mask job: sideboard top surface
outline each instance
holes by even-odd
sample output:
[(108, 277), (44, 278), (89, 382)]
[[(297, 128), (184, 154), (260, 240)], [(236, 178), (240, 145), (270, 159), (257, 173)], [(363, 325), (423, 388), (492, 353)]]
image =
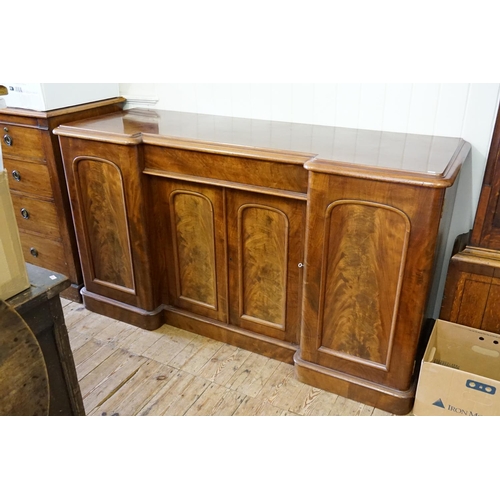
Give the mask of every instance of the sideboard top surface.
[(366, 177), (392, 174), (407, 181), (445, 187), (453, 183), (462, 163), (469, 152), (471, 146), (460, 138), (455, 138), (336, 127), (169, 111), (134, 108), (129, 110), (62, 125), (54, 131), (57, 135), (131, 145), (140, 143), (183, 148), (209, 152), (273, 159), (302, 164), (308, 169), (314, 171)]

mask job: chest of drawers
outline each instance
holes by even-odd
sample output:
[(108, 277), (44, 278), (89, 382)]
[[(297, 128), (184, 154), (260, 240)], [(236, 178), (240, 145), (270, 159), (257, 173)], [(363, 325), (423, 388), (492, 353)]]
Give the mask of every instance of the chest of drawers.
[(124, 98), (115, 98), (87, 104), (44, 112), (10, 108), (0, 110), (0, 129), (2, 140), (2, 151), (4, 167), (8, 173), (10, 190), (21, 239), (24, 257), (27, 262), (65, 275), (71, 280), (71, 286), (60, 295), (77, 302), (81, 300), (79, 291), (83, 285), (83, 280), (69, 204), (65, 179), (58, 142), (52, 132), (54, 128), (69, 121), (93, 117), (119, 110), (123, 107)]

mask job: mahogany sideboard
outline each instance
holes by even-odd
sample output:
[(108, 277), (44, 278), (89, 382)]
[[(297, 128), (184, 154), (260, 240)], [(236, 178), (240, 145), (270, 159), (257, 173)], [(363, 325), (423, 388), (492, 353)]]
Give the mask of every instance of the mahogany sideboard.
[(62, 123), (110, 113), (122, 109), (125, 99), (121, 97), (116, 98), (43, 112), (14, 108), (0, 109), (0, 125), (2, 133), (2, 151), (4, 167), (8, 171), (10, 188), (22, 245), (24, 258), (26, 262), (52, 270), (67, 276), (71, 282), (71, 286), (61, 292), (62, 297), (81, 302), (80, 290), (83, 285), (83, 280), (69, 204), (66, 184), (58, 140), (52, 133), (53, 129)]
[(151, 110), (136, 109), (62, 125), (55, 130), (61, 146), (84, 276), (83, 300), (88, 309), (151, 330), (165, 323), (294, 364), (300, 381), (397, 414), (408, 414), (413, 404), (416, 378), (415, 367), (438, 244), (438, 234), (448, 229), (454, 200), (445, 204), (445, 193), (450, 193), (471, 145), (460, 139), (390, 133)]

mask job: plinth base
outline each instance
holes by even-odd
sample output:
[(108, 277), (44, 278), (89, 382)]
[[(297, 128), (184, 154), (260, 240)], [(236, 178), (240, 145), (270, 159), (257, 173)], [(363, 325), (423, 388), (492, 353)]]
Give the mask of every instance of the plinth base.
[(407, 415), (413, 407), (416, 389), (416, 379), (412, 384), (411, 388), (407, 391), (401, 391), (375, 383), (305, 361), (300, 358), (300, 350), (294, 355), (295, 371), (297, 379), (304, 383), (364, 404), (378, 408), (397, 415)]

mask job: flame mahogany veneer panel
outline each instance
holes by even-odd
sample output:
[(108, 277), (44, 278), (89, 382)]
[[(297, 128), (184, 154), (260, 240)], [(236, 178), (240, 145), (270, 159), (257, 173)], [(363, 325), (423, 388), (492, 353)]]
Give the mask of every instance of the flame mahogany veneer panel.
[(110, 161), (87, 158), (82, 158), (75, 161), (73, 168), (78, 192), (79, 203), (82, 209), (82, 216), (86, 230), (86, 237), (91, 259), (93, 279), (103, 283), (107, 283), (133, 292), (135, 287), (134, 280), (132, 257), (130, 247), (130, 236), (128, 226), (122, 174), (118, 166)]
[(286, 215), (282, 212), (262, 206), (254, 205), (243, 205), (238, 212), (238, 243), (240, 262), (239, 276), (241, 284), (239, 296), (240, 306), (240, 315), (252, 320), (265, 322), (281, 329), (285, 328), (286, 283), (288, 244), (288, 221)]
[(387, 368), (392, 345), (410, 230), (410, 222), (405, 213), (385, 205), (355, 201), (340, 201), (331, 204), (327, 210), (323, 264), (325, 268), (324, 286), (322, 291), (321, 334), (320, 349), (354, 358), (361, 358)]
[(177, 296), (185, 300), (192, 301), (202, 304), (209, 308), (216, 308), (217, 304), (214, 209), (211, 201), (203, 195), (187, 191), (175, 190), (170, 197), (171, 220), (173, 224), (172, 231), (172, 236), (174, 248)]

